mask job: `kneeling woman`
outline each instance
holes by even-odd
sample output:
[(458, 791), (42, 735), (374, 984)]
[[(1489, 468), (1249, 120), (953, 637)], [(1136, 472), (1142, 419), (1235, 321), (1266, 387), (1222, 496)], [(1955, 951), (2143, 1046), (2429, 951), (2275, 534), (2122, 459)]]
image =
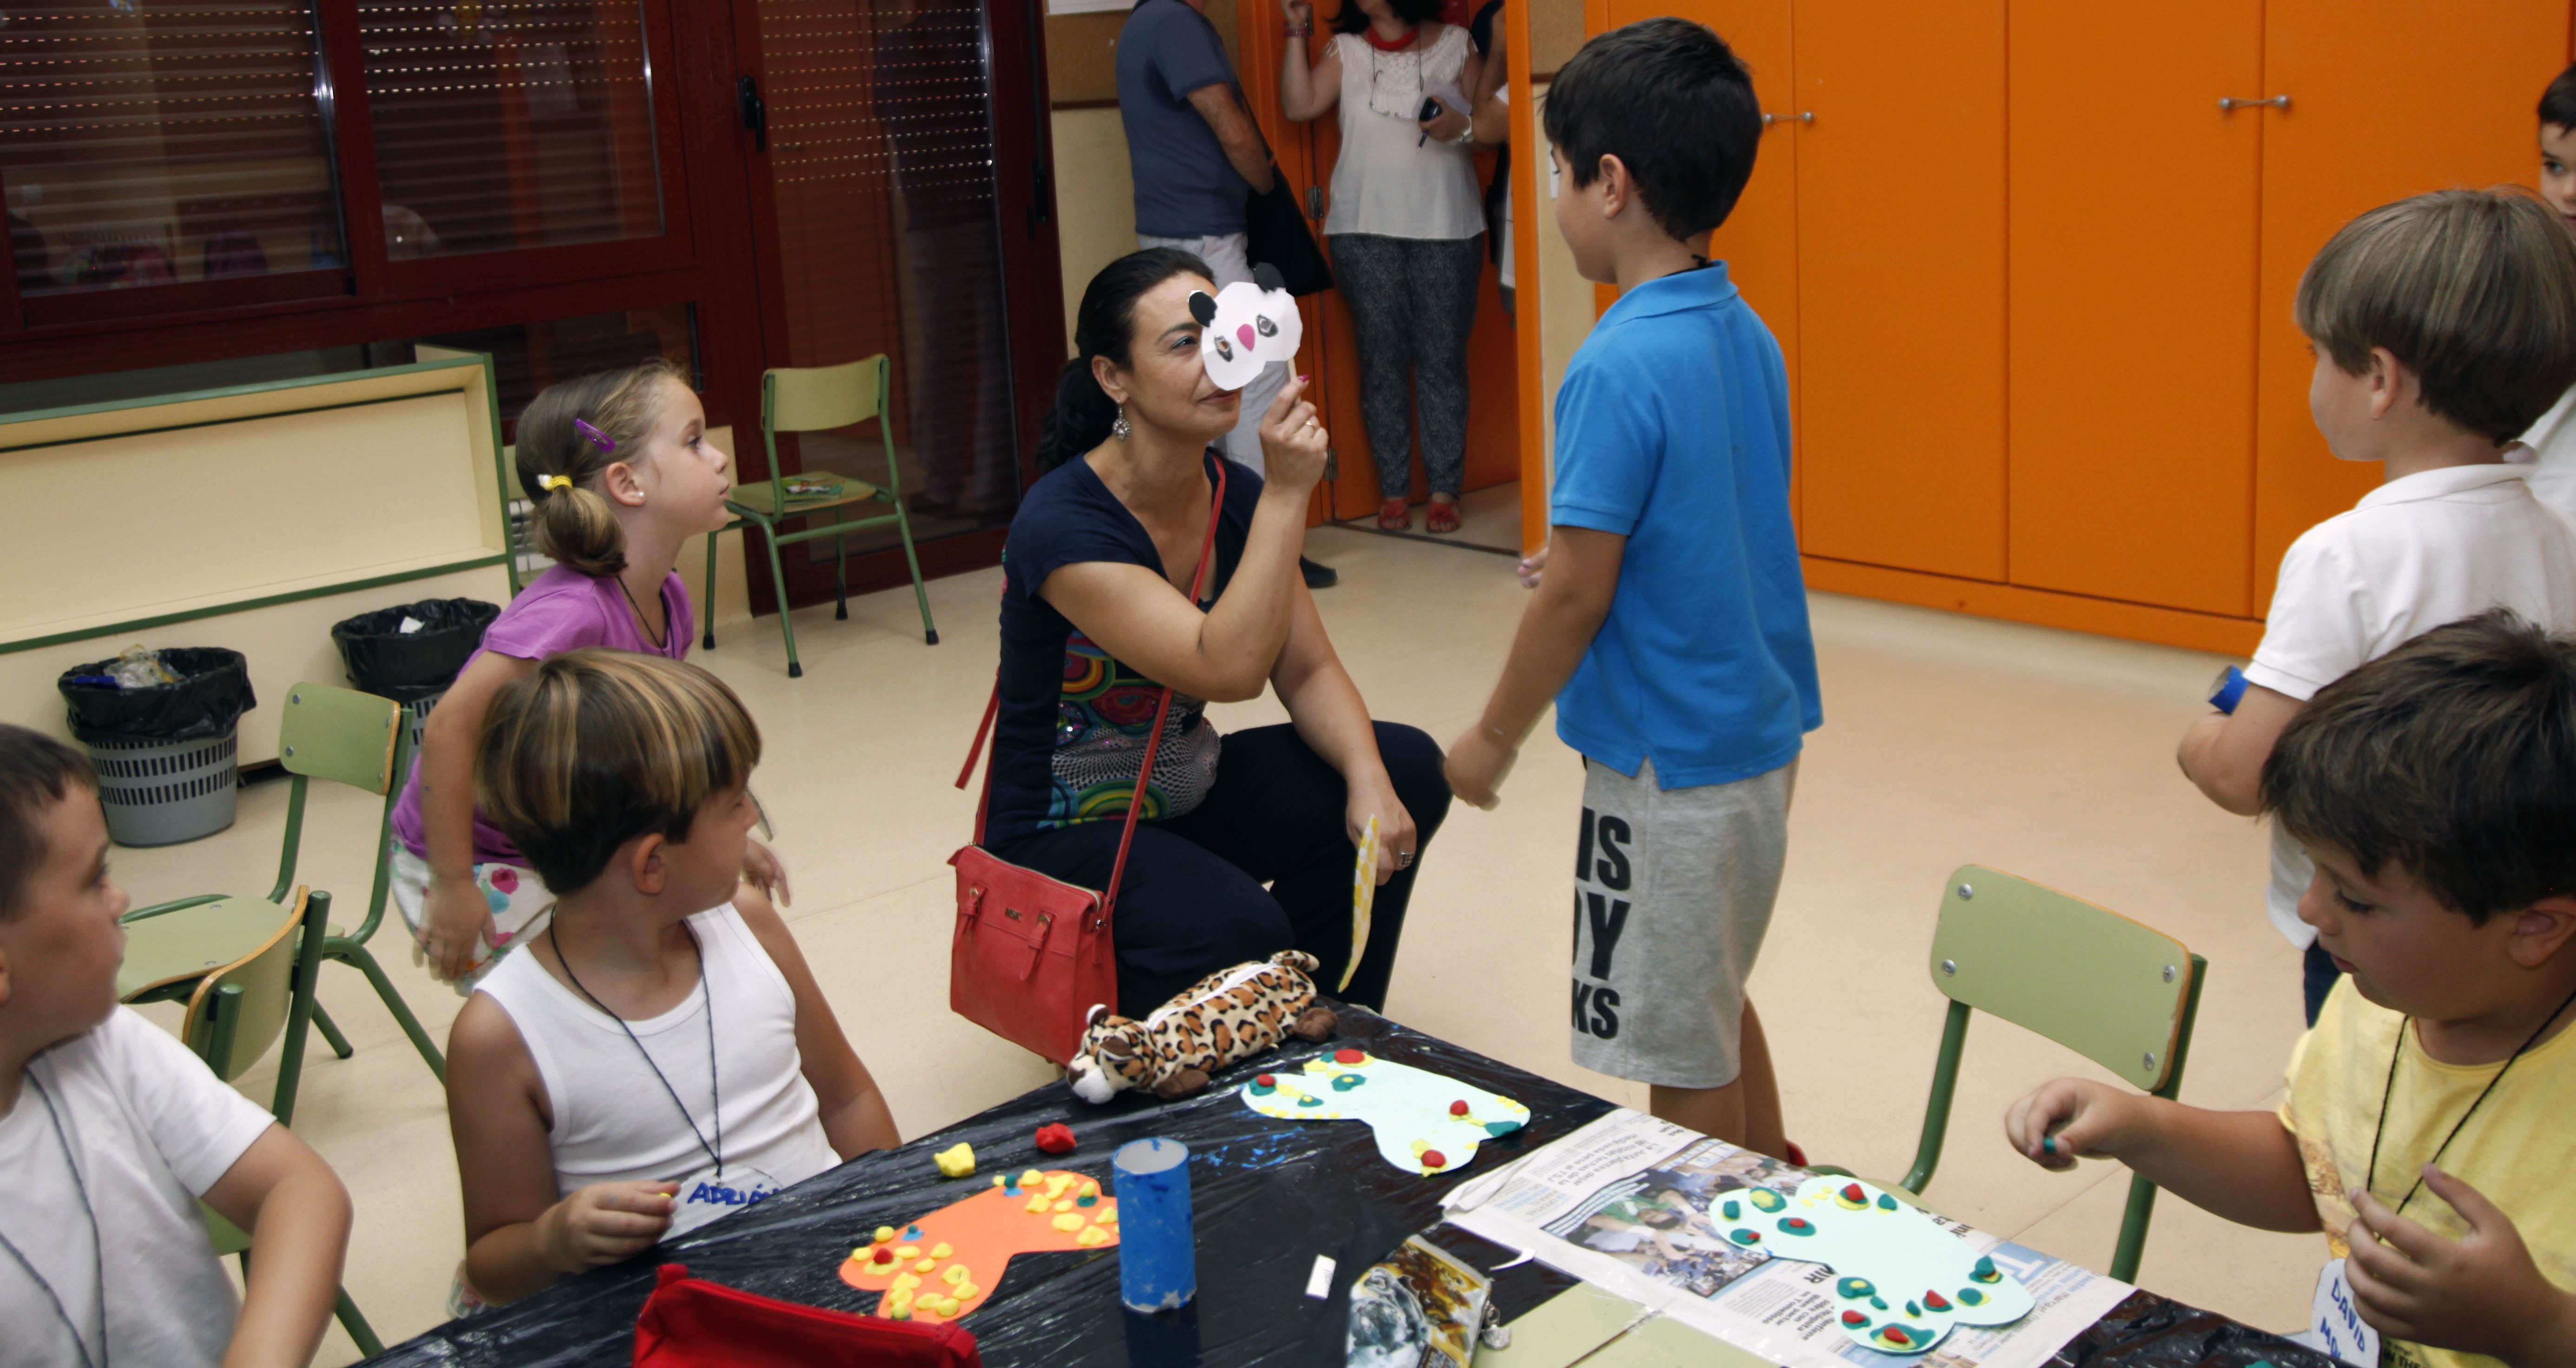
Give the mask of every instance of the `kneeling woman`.
[[(1175, 691), (1113, 915), (1121, 1013), (1140, 1016), (1208, 972), (1295, 946), (1317, 956), (1330, 994), (1351, 954), (1354, 843), (1376, 817), (1383, 851), (1371, 934), (1344, 1000), (1382, 1007), (1420, 851), (1450, 802), (1437, 746), (1417, 728), (1374, 722), (1328, 640), (1298, 568), (1309, 496), (1325, 468), (1327, 437), (1298, 380), (1285, 387), (1260, 424), (1267, 479), (1228, 463), (1212, 445), (1236, 425), (1240, 399), (1206, 375), (1189, 296), (1217, 289), (1199, 257), (1152, 248), (1111, 262), (1087, 287), (1076, 321), (1077, 358), (1067, 365), (1035, 459), (1042, 473), (1012, 522), (1006, 549), (997, 725), (986, 846), (1001, 857), (1084, 887), (1106, 888), (1163, 685)], [(1272, 686), (1293, 721), (1219, 737), (1204, 705), (1256, 698)], [(1222, 477), (1211, 565), (1198, 604), (1188, 598)]]

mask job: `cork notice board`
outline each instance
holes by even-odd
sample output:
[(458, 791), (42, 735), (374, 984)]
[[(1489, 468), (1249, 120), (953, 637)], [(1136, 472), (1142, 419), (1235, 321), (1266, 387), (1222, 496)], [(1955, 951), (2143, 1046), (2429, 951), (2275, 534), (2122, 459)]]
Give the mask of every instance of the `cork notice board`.
[[(1064, 14), (1049, 13), (1044, 21), (1050, 103), (1057, 108), (1114, 107), (1117, 100), (1115, 69), (1117, 40), (1130, 12), (1125, 7), (1117, 10)], [(1235, 0), (1208, 0), (1204, 11), (1223, 42), (1229, 63), (1239, 65)], [(1275, 5), (1275, 0), (1254, 0), (1258, 3)]]

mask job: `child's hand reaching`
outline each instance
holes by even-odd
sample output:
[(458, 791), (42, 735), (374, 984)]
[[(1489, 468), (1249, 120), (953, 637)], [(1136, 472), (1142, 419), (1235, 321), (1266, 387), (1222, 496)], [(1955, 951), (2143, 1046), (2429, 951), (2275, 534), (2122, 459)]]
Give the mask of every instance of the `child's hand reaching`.
[(2073, 1168), (2078, 1158), (2112, 1156), (2126, 1132), (2134, 1097), (2099, 1083), (2075, 1079), (2058, 1079), (2044, 1085), (2011, 1105), (2003, 1125), (2013, 1148), (2044, 1168), (2061, 1171)]
[(743, 880), (762, 890), (777, 905), (783, 907), (791, 905), (792, 899), (787, 873), (781, 860), (767, 846), (755, 839), (747, 839), (743, 872)]
[(2358, 1216), (2348, 1230), (2347, 1278), (2364, 1319), (2385, 1336), (2441, 1348), (2493, 1356), (2517, 1365), (2576, 1361), (2576, 1297), (2558, 1289), (2538, 1269), (2512, 1221), (2472, 1186), (2427, 1164), (2423, 1172), (2425, 1189), (2450, 1205), (2469, 1225), (2469, 1233), (2455, 1242), (2395, 1213), (2375, 1196), (2358, 1190), (2349, 1195)]
[(413, 947), (415, 964), (425, 964), (441, 982), (455, 983), (473, 971), (479, 959), (477, 950), (490, 946), (495, 926), (483, 891), (471, 876), (456, 881), (432, 875), (428, 885), (423, 910), (424, 925)]
[(625, 1181), (593, 1184), (580, 1189), (548, 1209), (538, 1221), (538, 1243), (549, 1265), (563, 1273), (574, 1273), (626, 1259), (652, 1246), (670, 1226), (679, 1185), (674, 1182)]

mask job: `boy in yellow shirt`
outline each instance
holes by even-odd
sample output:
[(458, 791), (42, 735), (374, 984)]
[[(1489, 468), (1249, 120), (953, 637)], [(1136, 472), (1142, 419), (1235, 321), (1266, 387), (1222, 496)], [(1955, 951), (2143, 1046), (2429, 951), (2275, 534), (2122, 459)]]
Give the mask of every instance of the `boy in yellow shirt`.
[(2288, 725), (2261, 773), (2264, 807), (2312, 856), (2316, 872), (2297, 909), (2345, 976), (2291, 1056), (2288, 1097), (2278, 1112), (2213, 1112), (2073, 1078), (2052, 1081), (2011, 1106), (2004, 1123), (2011, 1144), (2042, 1167), (2065, 1170), (2081, 1157), (2113, 1157), (2206, 1210), (2261, 1229), (2325, 1232), (2330, 1253), (2311, 1326), (2347, 1360), (2425, 1368), (2576, 1366), (2576, 1195), (2567, 1159), (2576, 1090), (2576, 825), (2576, 638), (2553, 636), (2502, 609), (2431, 630), (2321, 689)]

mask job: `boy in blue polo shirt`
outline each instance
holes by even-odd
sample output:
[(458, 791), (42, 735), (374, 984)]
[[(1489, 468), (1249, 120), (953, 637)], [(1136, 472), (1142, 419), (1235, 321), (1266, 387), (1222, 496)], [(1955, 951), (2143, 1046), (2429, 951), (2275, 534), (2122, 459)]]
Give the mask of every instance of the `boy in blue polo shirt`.
[(1786, 815), (1803, 735), (1822, 721), (1790, 501), (1787, 377), (1776, 341), (1704, 248), (1748, 181), (1762, 128), (1747, 70), (1715, 34), (1689, 21), (1658, 17), (1597, 36), (1559, 71), (1545, 108), (1545, 128), (1563, 183), (1555, 215), (1583, 275), (1623, 291), (1570, 363), (1557, 398), (1551, 556), (1481, 721), (1450, 750), (1449, 777), (1458, 797), (1489, 809), (1519, 746), (1554, 696), (1560, 738), (1586, 756), (1587, 782), (1577, 853), (1572, 1008), (1574, 1062), (1649, 1085), (1654, 1115), (1772, 1155), (1788, 1155), (1769, 1052), (1743, 988), (1767, 926), (1784, 862)]

